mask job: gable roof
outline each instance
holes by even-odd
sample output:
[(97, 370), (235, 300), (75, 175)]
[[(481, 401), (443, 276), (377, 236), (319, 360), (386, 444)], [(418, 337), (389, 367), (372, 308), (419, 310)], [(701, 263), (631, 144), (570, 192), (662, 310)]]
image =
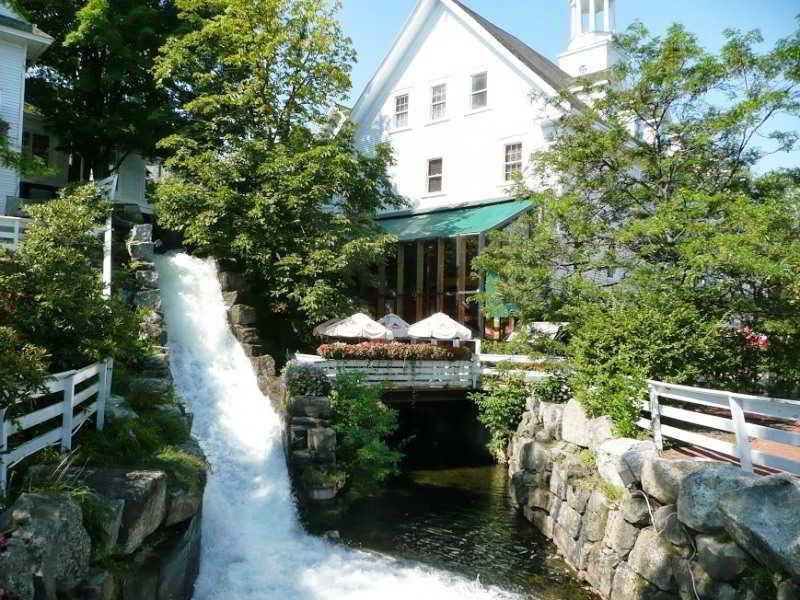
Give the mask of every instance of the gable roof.
[[(493, 42), (498, 51), (505, 54), (512, 60), (530, 72), (556, 93), (568, 90), (574, 82), (573, 78), (554, 63), (511, 34), (492, 23), (468, 7), (459, 0), (420, 0), (375, 74), (362, 93), (352, 110), (352, 117), (357, 120), (365, 107), (369, 105), (373, 95), (381, 90), (389, 75), (398, 64), (400, 56), (408, 49), (427, 18), (436, 5), (441, 4), (477, 25), (489, 38), (488, 42)], [(573, 107), (580, 108), (586, 106), (578, 99), (570, 94), (569, 100)]]

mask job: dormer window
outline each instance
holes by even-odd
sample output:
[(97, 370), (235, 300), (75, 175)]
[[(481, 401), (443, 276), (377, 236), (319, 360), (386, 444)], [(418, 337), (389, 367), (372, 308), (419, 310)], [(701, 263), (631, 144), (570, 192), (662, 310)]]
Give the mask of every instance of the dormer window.
[(488, 76), (486, 72), (483, 72), (472, 76), (471, 106), (472, 110), (478, 110), (488, 106)]
[(432, 95), (431, 98), (431, 121), (435, 121), (444, 119), (446, 115), (447, 93), (447, 88), (446, 84), (439, 84), (431, 88)]
[(397, 130), (407, 128), (409, 125), (409, 94), (407, 93), (395, 96), (395, 106), (393, 124), (393, 129)]

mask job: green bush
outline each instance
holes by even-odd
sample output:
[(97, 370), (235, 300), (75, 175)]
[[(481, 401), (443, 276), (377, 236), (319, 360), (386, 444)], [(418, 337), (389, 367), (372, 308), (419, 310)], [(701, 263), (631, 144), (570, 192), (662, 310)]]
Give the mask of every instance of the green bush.
[(557, 403), (567, 403), (574, 395), (570, 382), (570, 376), (556, 373), (538, 382), (533, 385), (533, 392), (537, 399), (544, 402)]
[(369, 495), (378, 491), (385, 480), (398, 472), (398, 466), (402, 458), (402, 453), (389, 447), (387, 440), (396, 433), (398, 427), (397, 412), (387, 407), (381, 400), (381, 392), (379, 388), (362, 385), (360, 375), (338, 377), (331, 394), (332, 405), (334, 412), (334, 428), (337, 434), (337, 463), (348, 474), (347, 493), (353, 497)]
[(287, 364), (284, 370), (284, 376), (289, 395), (293, 397), (302, 396), (327, 396), (331, 390), (330, 380), (321, 368), (315, 365), (302, 364), (294, 362)]
[(483, 387), (482, 391), (469, 394), (469, 398), (478, 405), (479, 413), (479, 421), (489, 430), (490, 438), (488, 449), (497, 457), (505, 456), (509, 441), (520, 421), (531, 391), (523, 376), (511, 373), (505, 373), (499, 376), (483, 378)]
[(15, 331), (8, 327), (0, 327), (0, 355), (2, 359), (0, 363), (0, 408), (9, 408), (19, 401), (24, 400), (44, 390), (44, 382), (47, 372), (45, 351), (35, 346), (25, 343)]

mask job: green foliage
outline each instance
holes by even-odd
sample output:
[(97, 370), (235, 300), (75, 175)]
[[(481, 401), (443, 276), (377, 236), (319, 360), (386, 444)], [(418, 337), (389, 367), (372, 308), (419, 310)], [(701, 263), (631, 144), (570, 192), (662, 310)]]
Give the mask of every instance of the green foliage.
[[(642, 399), (646, 377), (756, 391), (763, 375), (769, 375), (767, 391), (775, 395), (797, 394), (800, 377), (800, 178), (796, 172), (780, 172), (758, 177), (750, 170), (769, 150), (793, 148), (795, 133), (765, 131), (772, 116), (800, 111), (798, 57), (800, 34), (780, 43), (762, 55), (754, 49), (761, 40), (757, 33), (726, 32), (727, 42), (718, 54), (708, 53), (682, 26), (672, 26), (663, 37), (652, 37), (638, 24), (619, 38), (622, 61), (611, 71), (611, 85), (591, 91), (598, 101), (565, 114), (558, 106), (564, 96), (549, 104), (559, 115), (553, 144), (533, 157), (532, 166), (546, 193), (518, 192), (533, 197), (538, 209), (497, 235), (476, 262), (480, 272), (498, 275), (497, 294), (525, 320), (568, 320), (574, 336), (567, 348), (576, 363), (572, 386), (591, 414), (611, 414), (621, 433), (633, 434), (637, 401)], [(736, 330), (769, 340), (758, 350)], [(757, 147), (752, 141), (770, 138), (771, 148)], [(595, 82), (577, 82), (586, 93)]]
[(291, 362), (285, 368), (283, 373), (289, 395), (293, 397), (302, 396), (327, 396), (331, 390), (330, 380), (321, 368), (314, 365), (302, 364)]
[(53, 37), (55, 41), (37, 61), (37, 67), (28, 72), (26, 96), (59, 136), (62, 149), (81, 157), (75, 164), (83, 164), (83, 173), (71, 171), (71, 180), (87, 180), (91, 171), (98, 178), (105, 177), (113, 165), (133, 151), (148, 156), (154, 155), (156, 142), (173, 129), (177, 121), (173, 93), (156, 86), (152, 70), (158, 50), (178, 25), (174, 3), (169, 0), (19, 0), (15, 3), (25, 16)]
[(506, 373), (496, 377), (486, 377), (482, 379), (483, 387), (482, 391), (469, 394), (469, 399), (477, 404), (479, 411), (479, 420), (488, 430), (491, 437), (487, 447), (496, 456), (504, 456), (511, 438), (520, 421), (531, 391), (523, 376), (511, 373)]
[(239, 260), (252, 280), (261, 283), (272, 312), (291, 318), (319, 321), (354, 310), (356, 301), (349, 291), (389, 249), (393, 240), (372, 219), (381, 207), (398, 203), (385, 169), (392, 161), (389, 147), (379, 145), (373, 155), (360, 154), (354, 146), (354, 130), (334, 108), (348, 96), (354, 51), (335, 18), (339, 3), (320, 3), (315, 0), (231, 0), (227, 2), (179, 0), (177, 4), (185, 34), (170, 38), (158, 60), (156, 74), (164, 86), (181, 88), (182, 110), (189, 124), (161, 142), (162, 148), (173, 154), (166, 164), (172, 177), (157, 187), (156, 198), (161, 224), (182, 234), (186, 243), (202, 251)]
[(103, 288), (100, 274), (101, 242), (91, 231), (104, 222), (108, 209), (95, 186), (86, 185), (65, 191), (58, 199), (28, 208), (33, 220), (26, 234), (25, 243), (8, 259), (6, 267), (0, 274), (0, 319), (15, 332), (17, 343), (42, 349), (47, 355), (51, 372), (81, 367), (109, 356), (134, 359), (141, 351), (135, 315), (127, 309), (119, 298), (107, 299), (103, 297)]
[(377, 492), (384, 481), (397, 473), (402, 453), (389, 447), (387, 441), (398, 429), (397, 413), (382, 403), (380, 389), (362, 385), (360, 376), (342, 376), (337, 379), (331, 397), (334, 414), (334, 428), (337, 434), (337, 463), (348, 475), (347, 493), (354, 497), (369, 495)]
[(533, 393), (539, 401), (554, 403), (566, 403), (575, 396), (570, 384), (570, 376), (560, 373), (554, 373), (554, 374), (532, 385)]
[(620, 501), (624, 498), (626, 493), (624, 489), (602, 479), (599, 483), (599, 487), (601, 491), (609, 501), (615, 503)]
[(24, 342), (14, 330), (8, 327), (0, 326), (0, 355), (3, 359), (0, 363), (0, 408), (7, 408), (36, 394), (44, 391), (44, 381), (47, 374), (45, 350)]

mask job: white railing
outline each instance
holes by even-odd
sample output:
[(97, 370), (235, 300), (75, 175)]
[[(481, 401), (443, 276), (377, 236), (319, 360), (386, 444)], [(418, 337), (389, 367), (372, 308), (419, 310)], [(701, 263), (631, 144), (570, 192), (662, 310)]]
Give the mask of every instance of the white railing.
[[(11, 418), (6, 417), (7, 409), (0, 410), (0, 490), (6, 491), (8, 479), (8, 470), (26, 458), (52, 445), (59, 444), (63, 452), (72, 449), (73, 435), (95, 414), (97, 430), (102, 430), (104, 426), (106, 403), (110, 394), (113, 370), (113, 359), (106, 360), (76, 371), (69, 371), (52, 376), (47, 383), (47, 391), (33, 398), (41, 398), (54, 394), (61, 394), (61, 398), (49, 405), (24, 415)], [(15, 444), (13, 437), (54, 419), (61, 419), (59, 424), (53, 423), (53, 428), (24, 441)]]
[(0, 215), (0, 248), (4, 248), (8, 250), (17, 250), (24, 237), (25, 231), (30, 221), (29, 219)]
[(389, 388), (400, 389), (477, 389), (480, 373), (480, 363), (476, 361), (372, 360), (324, 360), (317, 363), (329, 377), (335, 378), (340, 375), (351, 374), (362, 375), (364, 383), (371, 385), (385, 385)]
[[(650, 413), (650, 419), (641, 418), (639, 424), (642, 428), (650, 430), (657, 446), (663, 449), (663, 438), (669, 438), (712, 451), (738, 458), (743, 469), (753, 472), (753, 464), (800, 475), (800, 461), (785, 455), (797, 457), (800, 453), (793, 449), (800, 447), (800, 433), (769, 426), (777, 421), (790, 427), (800, 420), (800, 402), (671, 384), (648, 380), (650, 400), (642, 405), (643, 411)], [(697, 428), (711, 429), (735, 436), (735, 443), (698, 432)], [(704, 412), (663, 404), (662, 398), (704, 408)], [(675, 425), (668, 425), (661, 422), (662, 418), (692, 426), (695, 431)], [(757, 417), (765, 424), (747, 423), (748, 416)], [(758, 449), (752, 448), (751, 439), (760, 440)], [(720, 411), (731, 416), (719, 416)], [(789, 452), (782, 452), (781, 444)]]

